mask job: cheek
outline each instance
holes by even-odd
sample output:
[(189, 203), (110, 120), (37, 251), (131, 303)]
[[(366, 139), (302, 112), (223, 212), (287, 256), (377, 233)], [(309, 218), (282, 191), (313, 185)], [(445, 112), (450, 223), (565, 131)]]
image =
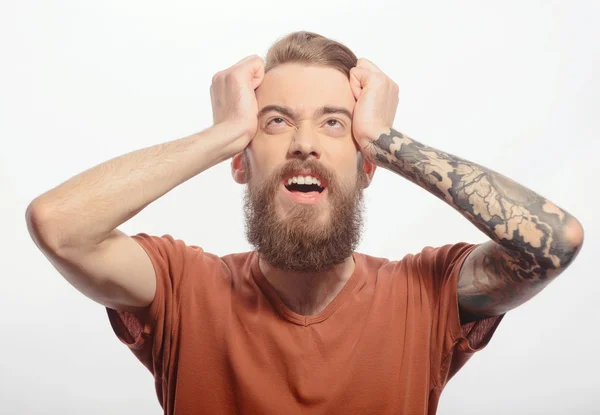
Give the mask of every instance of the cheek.
[(286, 160), (285, 152), (282, 156), (279, 151), (271, 146), (264, 142), (253, 143), (254, 139), (248, 147), (247, 151), (251, 174), (250, 180), (252, 186), (257, 186), (271, 179), (273, 172), (277, 169), (280, 164)]
[(289, 140), (283, 136), (269, 135), (258, 133), (256, 137), (249, 143), (248, 148), (250, 153), (252, 153), (254, 159), (261, 164), (267, 164), (265, 163), (275, 164), (285, 159), (286, 156), (289, 149)]
[(358, 172), (356, 168), (355, 167), (351, 169), (350, 169), (347, 176), (348, 178), (347, 183), (349, 187), (350, 188), (354, 188), (357, 183), (358, 179)]
[(339, 184), (346, 189), (350, 189), (354, 188), (357, 182), (358, 178), (357, 161), (354, 159), (348, 159), (343, 165), (338, 165), (336, 171), (339, 182)]

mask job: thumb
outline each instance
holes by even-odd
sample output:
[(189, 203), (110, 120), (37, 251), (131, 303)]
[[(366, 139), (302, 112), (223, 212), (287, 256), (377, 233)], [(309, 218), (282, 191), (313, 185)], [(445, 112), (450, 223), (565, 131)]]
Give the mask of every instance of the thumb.
[(264, 61), (263, 63), (262, 59), (256, 64), (257, 65), (252, 67), (252, 76), (251, 80), (252, 88), (255, 89), (261, 84), (264, 78), (265, 72)]
[(356, 100), (358, 100), (361, 94), (362, 90), (366, 85), (367, 81), (367, 77), (369, 72), (366, 68), (353, 67), (350, 71), (350, 75), (349, 79), (351, 88)]
[(256, 89), (261, 83), (264, 77), (264, 60), (257, 55), (250, 55), (239, 62), (238, 64), (244, 68), (247, 78), (252, 86), (253, 89)]
[(262, 82), (264, 78), (264, 68), (262, 73), (255, 74), (251, 81), (253, 90), (255, 90)]

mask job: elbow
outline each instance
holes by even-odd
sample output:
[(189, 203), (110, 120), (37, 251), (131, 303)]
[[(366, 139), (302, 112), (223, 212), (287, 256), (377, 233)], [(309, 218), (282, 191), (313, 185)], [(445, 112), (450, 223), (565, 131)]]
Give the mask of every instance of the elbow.
[(564, 232), (564, 237), (567, 243), (572, 244), (570, 245), (581, 247), (583, 243), (584, 239), (584, 231), (582, 225), (576, 218), (572, 217), (568, 221), (568, 222)]
[(576, 258), (580, 251), (584, 241), (584, 231), (580, 222), (573, 217), (570, 217), (567, 222), (566, 226), (564, 228), (561, 236), (562, 244), (562, 249), (563, 255), (561, 259), (561, 267), (566, 267)]
[(52, 213), (49, 207), (40, 203), (36, 199), (29, 204), (25, 213), (25, 218), (28, 231), (32, 239), (39, 248), (44, 251), (50, 250), (55, 248), (57, 244), (56, 238), (57, 234), (50, 230), (50, 225), (52, 221), (51, 217)]

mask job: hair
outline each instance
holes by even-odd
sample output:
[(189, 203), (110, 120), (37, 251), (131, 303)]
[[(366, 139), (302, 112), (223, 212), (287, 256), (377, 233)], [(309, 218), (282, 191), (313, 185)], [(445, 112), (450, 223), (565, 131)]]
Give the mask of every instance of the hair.
[[(303, 31), (295, 31), (276, 41), (268, 50), (265, 61), (265, 73), (277, 66), (287, 63), (299, 63), (333, 68), (340, 71), (349, 77), (351, 68), (356, 66), (358, 58), (346, 45), (313, 32)], [(250, 179), (251, 173), (246, 151), (244, 149), (242, 159), (246, 180)], [(364, 163), (363, 153), (359, 151), (357, 163), (357, 168), (361, 173)], [(365, 188), (366, 175), (362, 173), (359, 178)]]
[(265, 72), (285, 63), (299, 63), (333, 68), (340, 71), (349, 77), (351, 68), (356, 66), (358, 59), (356, 55), (346, 46), (334, 40), (325, 37), (316, 33), (305, 31), (298, 31), (289, 34), (275, 42), (269, 49), (265, 61)]

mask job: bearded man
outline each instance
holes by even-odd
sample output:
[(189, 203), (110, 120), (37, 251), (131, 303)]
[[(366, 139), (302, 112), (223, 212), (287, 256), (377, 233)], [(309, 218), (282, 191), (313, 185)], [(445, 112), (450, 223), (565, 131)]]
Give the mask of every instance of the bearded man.
[[(393, 128), (399, 87), (372, 62), (359, 58), (343, 44), (311, 32), (295, 32), (277, 41), (263, 59), (253, 54), (213, 77), (211, 89), (214, 125), (200, 133), (126, 154), (85, 171), (33, 200), (27, 210), (28, 229), (35, 242), (57, 269), (78, 291), (106, 307), (115, 334), (154, 375), (158, 399), (166, 414), (435, 414), (443, 387), (474, 353), (486, 346), (506, 312), (527, 301), (557, 277), (576, 258), (583, 241), (583, 228), (573, 216), (536, 193), (489, 169), (418, 142)], [(116, 228), (168, 191), (218, 163), (231, 159), (233, 180), (246, 186), (244, 205), (247, 238), (256, 250), (219, 257), (170, 236), (126, 235)], [(371, 183), (377, 165), (396, 173), (448, 203), (490, 238), (483, 244), (457, 242), (389, 260), (355, 252), (361, 234), (363, 191)]]

